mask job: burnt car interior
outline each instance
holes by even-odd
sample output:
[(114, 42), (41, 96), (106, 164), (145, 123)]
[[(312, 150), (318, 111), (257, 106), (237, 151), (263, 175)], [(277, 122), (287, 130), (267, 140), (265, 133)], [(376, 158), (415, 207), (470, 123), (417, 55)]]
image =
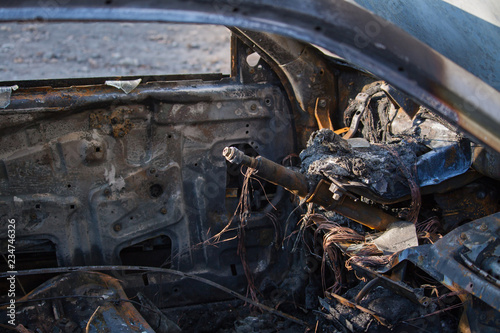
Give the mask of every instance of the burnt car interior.
[[(483, 131), (494, 134), (484, 139), (471, 127), (415, 92), (398, 89), (385, 77), (362, 68), (311, 43), (273, 33), (231, 26), (231, 73), (117, 77), (0, 82), (0, 203), (1, 293), (1, 330), (23, 332), (444, 332), (496, 332), (500, 326), (500, 156), (491, 138), (500, 133), (494, 123)], [(16, 326), (9, 325), (9, 238), (7, 225), (12, 218), (16, 221), (15, 258)]]

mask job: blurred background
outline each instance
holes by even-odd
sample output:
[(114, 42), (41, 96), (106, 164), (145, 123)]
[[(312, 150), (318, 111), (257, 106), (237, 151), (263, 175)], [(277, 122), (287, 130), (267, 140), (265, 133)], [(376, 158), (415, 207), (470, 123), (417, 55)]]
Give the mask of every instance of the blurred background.
[(230, 57), (229, 30), (221, 26), (177, 24), (143, 23), (42, 23), (5, 23), (0, 25), (0, 81), (59, 78), (137, 75), (179, 74), (192, 73), (230, 73)]

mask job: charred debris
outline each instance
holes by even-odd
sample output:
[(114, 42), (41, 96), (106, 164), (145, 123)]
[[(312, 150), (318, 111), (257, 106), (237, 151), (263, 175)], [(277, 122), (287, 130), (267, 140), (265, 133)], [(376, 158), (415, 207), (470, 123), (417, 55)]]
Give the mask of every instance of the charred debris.
[[(1, 322), (2, 329), (21, 332), (178, 332), (182, 331), (217, 332), (495, 332), (500, 327), (499, 154), (475, 143), (452, 124), (386, 83), (308, 45), (268, 34), (232, 29), (232, 75), (216, 75), (134, 78), (111, 81), (98, 79), (5, 83), (10, 89), (0, 124), (0, 201), (2, 224), (8, 217), (17, 221), (16, 309), (17, 327)], [(247, 57), (257, 51), (260, 61), (249, 65)], [(7, 228), (2, 229), (2, 248), (7, 248)], [(9, 299), (4, 299), (2, 319), (7, 318)]]
[[(252, 158), (233, 147), (226, 147), (223, 154), (229, 162), (243, 165), (252, 170), (251, 175), (283, 187), (298, 197), (304, 210), (297, 234), (311, 259), (320, 262), (312, 267), (320, 266), (321, 289), (326, 297), (318, 297), (323, 317), (335, 323), (327, 329), (355, 332), (369, 332), (410, 330), (440, 332), (497, 330), (493, 321), (498, 320), (498, 293), (489, 298), (479, 289), (472, 290), (478, 281), (466, 284), (472, 272), (482, 275), (481, 288), (498, 288), (498, 272), (490, 263), (499, 260), (496, 235), (492, 236), (487, 230), (499, 230), (497, 179), (488, 179), (475, 170), (472, 151), (479, 148), (457, 132), (456, 128), (423, 107), (419, 107), (413, 115), (409, 115), (394, 99), (389, 92), (390, 87), (383, 82), (374, 82), (363, 89), (349, 105), (344, 112), (346, 128), (341, 130), (321, 129), (312, 134), (300, 156), (300, 167), (287, 169), (263, 157)], [(489, 187), (488, 194), (496, 197), (489, 214), (471, 222), (462, 219), (467, 210), (478, 212), (485, 208), (473, 207), (460, 192), (480, 184)], [(488, 315), (477, 313), (471, 318), (465, 318), (480, 298)], [(442, 206), (443, 197), (463, 202), (453, 204), (454, 208)], [(316, 290), (311, 279), (305, 291)], [(487, 324), (477, 317), (496, 318)], [(306, 294), (306, 305), (317, 304)]]

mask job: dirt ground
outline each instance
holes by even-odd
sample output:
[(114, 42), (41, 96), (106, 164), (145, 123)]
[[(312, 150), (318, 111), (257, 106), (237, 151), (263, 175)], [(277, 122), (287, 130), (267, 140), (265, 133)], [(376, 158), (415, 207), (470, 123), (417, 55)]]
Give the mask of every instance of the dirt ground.
[(10, 23), (0, 25), (0, 67), (1, 81), (54, 78), (139, 75), (177, 74), (184, 73), (229, 73), (230, 69), (229, 31), (225, 27), (219, 26), (145, 23)]

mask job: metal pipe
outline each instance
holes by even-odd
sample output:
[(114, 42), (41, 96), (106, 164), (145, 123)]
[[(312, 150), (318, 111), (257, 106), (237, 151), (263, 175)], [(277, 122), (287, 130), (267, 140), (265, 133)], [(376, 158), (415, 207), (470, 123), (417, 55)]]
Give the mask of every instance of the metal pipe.
[(309, 192), (307, 179), (302, 173), (295, 172), (280, 165), (261, 156), (254, 158), (244, 154), (243, 152), (233, 147), (225, 147), (223, 153), (223, 154), (229, 162), (236, 164), (242, 164), (257, 170), (256, 176), (265, 180), (273, 184), (282, 186), (291, 192), (304, 198)]
[(334, 211), (348, 218), (373, 229), (384, 231), (389, 224), (398, 221), (398, 219), (373, 206), (367, 204), (360, 201), (356, 201), (343, 194), (339, 200), (333, 199), (333, 193), (329, 190), (331, 183), (321, 180), (314, 189), (312, 193), (309, 190), (307, 178), (302, 174), (286, 168), (261, 156), (254, 158), (246, 155), (235, 147), (226, 147), (222, 153), (229, 162), (237, 164), (242, 164), (257, 171), (256, 176), (276, 185), (280, 185), (289, 191), (301, 197), (308, 197), (307, 202), (312, 202), (322, 206), (326, 209)]

